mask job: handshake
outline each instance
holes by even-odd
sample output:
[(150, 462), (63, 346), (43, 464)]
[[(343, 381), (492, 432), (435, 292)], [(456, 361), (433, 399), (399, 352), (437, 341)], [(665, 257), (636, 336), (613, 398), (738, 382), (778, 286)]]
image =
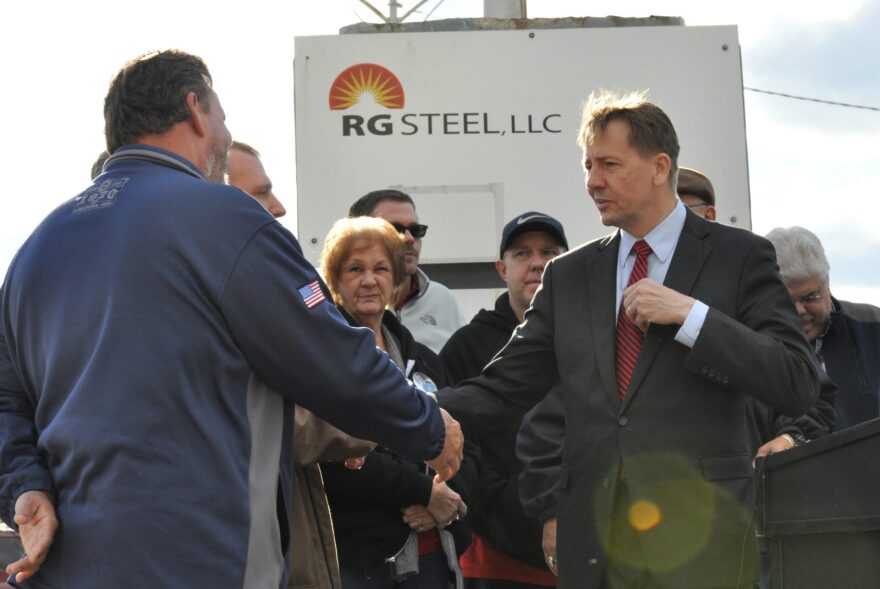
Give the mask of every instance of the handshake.
[[(444, 446), (439, 456), (425, 463), (436, 472), (435, 484), (452, 478), (459, 469), (462, 460), (464, 439), (459, 423), (448, 414), (444, 409), (439, 408), (445, 427), (445, 435)], [(438, 389), (433, 381), (417, 371), (412, 377), (411, 381), (415, 388), (437, 401), (436, 393)]]

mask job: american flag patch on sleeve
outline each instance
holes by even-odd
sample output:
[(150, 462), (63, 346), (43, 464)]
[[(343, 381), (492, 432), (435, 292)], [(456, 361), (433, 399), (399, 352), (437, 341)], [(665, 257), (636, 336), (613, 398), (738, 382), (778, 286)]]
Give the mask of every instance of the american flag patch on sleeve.
[(314, 280), (314, 281), (298, 289), (298, 292), (309, 309), (314, 307), (326, 299), (318, 281), (319, 280)]

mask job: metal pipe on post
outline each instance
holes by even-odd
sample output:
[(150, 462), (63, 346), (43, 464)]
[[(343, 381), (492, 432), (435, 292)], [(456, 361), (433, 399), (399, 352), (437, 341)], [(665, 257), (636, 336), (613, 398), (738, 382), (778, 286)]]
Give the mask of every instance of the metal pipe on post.
[(523, 19), (527, 18), (527, 0), (484, 0), (484, 18), (513, 19)]
[(402, 6), (394, 0), (389, 0), (389, 17), (388, 22), (393, 23), (397, 23), (401, 22), (397, 17), (397, 8)]

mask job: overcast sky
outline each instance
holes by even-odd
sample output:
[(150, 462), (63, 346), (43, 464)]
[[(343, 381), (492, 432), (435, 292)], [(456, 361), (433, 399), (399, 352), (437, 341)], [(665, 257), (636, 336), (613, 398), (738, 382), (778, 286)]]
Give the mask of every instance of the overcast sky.
[[(15, 251), (48, 212), (87, 186), (90, 166), (103, 147), (102, 101), (110, 78), (125, 61), (149, 50), (176, 47), (202, 56), (209, 65), (233, 135), (260, 147), (266, 166), (290, 212), (284, 223), (295, 232), (295, 161), (293, 131), (293, 36), (336, 34), (340, 26), (377, 18), (357, 0), (216, 2), (204, 3), (155, 0), (145, 4), (98, 0), (48, 2), (4, 2), (0, 10), (0, 59), (3, 75), (0, 109), (3, 134), (0, 156), (6, 181), (0, 214), (0, 274), (4, 272)], [(880, 304), (880, 233), (874, 228), (880, 209), (880, 112), (807, 102), (745, 91), (753, 230), (763, 235), (775, 226), (802, 225), (816, 232), (824, 242), (832, 267), (832, 289), (838, 297)], [(702, 1), (601, 2), (530, 0), (528, 17), (681, 15), (688, 25), (739, 25), (744, 86), (880, 108), (880, 1), (839, 0), (832, 4), (811, 0), (741, 1), (733, 4)], [(446, 0), (429, 18), (482, 17), (483, 3), (478, 0)], [(439, 3), (429, 0), (417, 21)], [(387, 1), (373, 4), (387, 13)], [(414, 2), (402, 0), (405, 12)]]

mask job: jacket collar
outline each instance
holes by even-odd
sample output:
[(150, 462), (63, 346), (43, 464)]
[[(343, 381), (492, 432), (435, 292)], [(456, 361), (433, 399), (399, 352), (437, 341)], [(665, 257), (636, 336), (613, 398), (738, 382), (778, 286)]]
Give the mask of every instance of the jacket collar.
[[(382, 326), (388, 329), (395, 338), (400, 347), (401, 353), (405, 359), (409, 359), (413, 353), (414, 339), (411, 333), (407, 330), (393, 312), (387, 309), (383, 312)], [(349, 324), (354, 327), (362, 327), (352, 315), (340, 305), (336, 307)]]
[(105, 170), (120, 161), (133, 159), (152, 162), (179, 170), (201, 179), (207, 179), (193, 163), (175, 153), (158, 147), (142, 144), (128, 144), (117, 148), (114, 152), (105, 162), (103, 168)]

